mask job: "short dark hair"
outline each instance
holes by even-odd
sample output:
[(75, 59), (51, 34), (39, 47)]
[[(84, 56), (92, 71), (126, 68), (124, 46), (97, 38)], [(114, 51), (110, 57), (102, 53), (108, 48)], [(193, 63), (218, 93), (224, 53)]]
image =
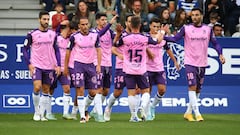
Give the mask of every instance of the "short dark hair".
[(97, 12), (99, 13), (96, 13), (95, 19), (97, 20), (104, 16), (105, 17), (107, 17), (106, 13), (101, 12)]
[(134, 14), (132, 13), (126, 13), (125, 19), (125, 23), (128, 19), (128, 18), (134, 16)]
[(39, 19), (41, 19), (43, 15), (48, 15), (50, 14), (46, 11), (40, 11), (39, 14)]
[(153, 22), (157, 23), (161, 23), (159, 18), (155, 17), (154, 17), (150, 20), (150, 24), (154, 23)]
[(79, 23), (81, 19), (87, 19), (88, 21), (88, 17), (80, 17), (78, 23)]
[(217, 12), (211, 12), (209, 16), (210, 19), (219, 19), (219, 16)]
[(69, 25), (70, 29), (73, 29), (78, 30), (78, 22), (73, 20), (69, 22), (71, 23)]
[(190, 11), (199, 11), (203, 16), (203, 10), (201, 8), (197, 7), (194, 8)]
[(63, 5), (60, 3), (58, 3), (54, 5), (54, 9), (59, 6), (63, 8)]
[(131, 19), (131, 24), (132, 28), (136, 28), (135, 29), (139, 27), (141, 23), (141, 18), (138, 16), (133, 16)]
[(214, 24), (213, 29), (215, 29), (215, 27), (219, 27), (224, 28), (224, 25), (218, 22)]

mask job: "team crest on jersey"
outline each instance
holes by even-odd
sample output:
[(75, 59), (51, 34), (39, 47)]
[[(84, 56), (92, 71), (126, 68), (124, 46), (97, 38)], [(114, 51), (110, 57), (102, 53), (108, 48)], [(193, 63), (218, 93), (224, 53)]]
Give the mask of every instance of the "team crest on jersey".
[[(168, 44), (176, 59), (180, 66), (180, 71), (183, 67), (184, 69), (184, 47), (179, 44), (170, 42), (168, 42)], [(180, 77), (180, 75), (175, 66), (172, 60), (171, 59), (168, 55), (166, 56), (165, 50), (164, 54), (166, 57), (166, 62), (165, 66), (167, 73), (167, 78), (171, 80), (175, 80)]]
[(52, 38), (52, 36), (53, 35), (49, 34), (49, 38)]

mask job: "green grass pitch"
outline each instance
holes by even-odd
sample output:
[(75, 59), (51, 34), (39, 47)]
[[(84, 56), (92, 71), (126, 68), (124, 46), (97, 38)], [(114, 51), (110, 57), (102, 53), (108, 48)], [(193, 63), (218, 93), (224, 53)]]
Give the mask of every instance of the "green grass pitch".
[(60, 114), (57, 114), (58, 121), (36, 122), (32, 120), (33, 114), (0, 114), (0, 135), (240, 135), (240, 114), (203, 114), (205, 121), (201, 122), (188, 122), (184, 120), (182, 114), (157, 114), (155, 120), (151, 121), (135, 123), (129, 123), (130, 114), (124, 113), (113, 113), (110, 122), (102, 123), (98, 123), (91, 119), (88, 123), (82, 124), (79, 123), (79, 120), (63, 120)]

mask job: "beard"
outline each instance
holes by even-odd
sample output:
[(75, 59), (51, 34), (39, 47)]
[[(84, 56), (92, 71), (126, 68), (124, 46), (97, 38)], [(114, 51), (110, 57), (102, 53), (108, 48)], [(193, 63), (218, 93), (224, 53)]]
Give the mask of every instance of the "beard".
[(48, 23), (44, 23), (46, 24), (41, 24), (41, 27), (45, 28), (44, 29), (48, 28), (49, 24), (48, 26)]
[(201, 21), (197, 20), (192, 20), (193, 24), (196, 26), (201, 24)]

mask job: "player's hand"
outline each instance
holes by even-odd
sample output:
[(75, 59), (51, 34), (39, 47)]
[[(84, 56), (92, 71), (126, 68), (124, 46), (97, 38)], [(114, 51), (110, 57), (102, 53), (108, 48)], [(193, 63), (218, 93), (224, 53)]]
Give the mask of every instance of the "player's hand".
[(174, 64), (178, 72), (180, 69), (180, 64), (178, 62), (174, 62)]
[(28, 66), (30, 73), (31, 77), (32, 77), (35, 70), (35, 67), (31, 64), (28, 65)]
[(115, 29), (117, 33), (121, 33), (123, 30), (124, 29), (122, 25), (118, 23), (117, 25), (116, 23), (116, 28)]
[(121, 60), (123, 60), (123, 56), (124, 55), (120, 54), (116, 56)]
[(110, 21), (109, 23), (111, 24), (115, 23), (118, 16), (119, 15), (115, 15)]
[(111, 13), (113, 16), (117, 15), (117, 12), (114, 10), (112, 10)]
[(64, 76), (68, 76), (69, 75), (69, 71), (68, 68), (64, 68), (63, 74)]
[(61, 69), (60, 66), (57, 66), (55, 69), (55, 73), (58, 77), (61, 73)]
[(123, 27), (121, 24), (116, 24), (116, 26), (115, 30), (117, 34), (116, 35), (116, 36), (120, 36), (124, 28)]
[(101, 72), (101, 67), (102, 66), (98, 65), (96, 67), (96, 72), (99, 73)]
[(220, 60), (223, 65), (225, 63), (225, 59), (223, 55), (221, 54), (219, 57)]
[(162, 23), (160, 30), (165, 31), (163, 32), (168, 33), (170, 31), (169, 26), (168, 24), (164, 25)]

